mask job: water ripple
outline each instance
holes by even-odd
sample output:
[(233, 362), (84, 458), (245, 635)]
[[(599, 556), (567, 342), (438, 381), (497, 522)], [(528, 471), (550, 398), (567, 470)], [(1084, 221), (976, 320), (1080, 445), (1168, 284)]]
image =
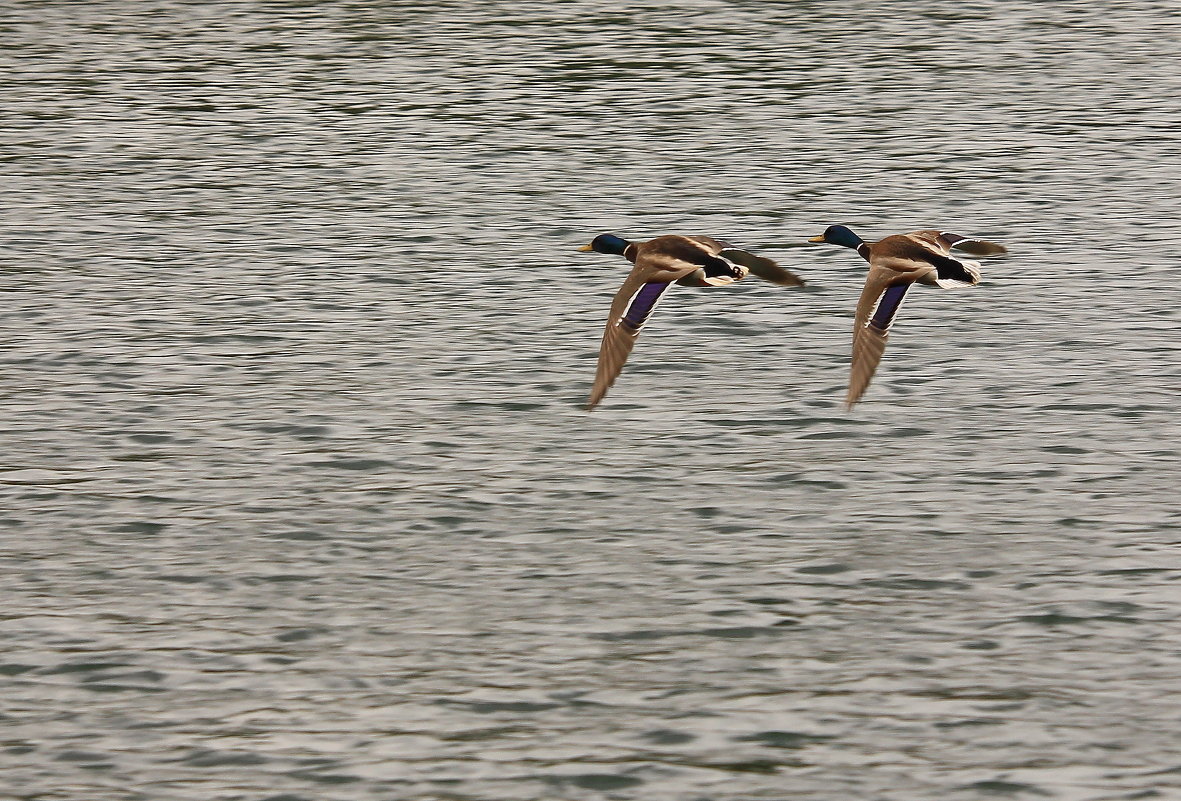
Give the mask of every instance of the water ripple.
[[(0, 561), (6, 576), (0, 769), (12, 797), (111, 799), (719, 799), (1101, 799), (1181, 796), (1176, 602), (1178, 313), (1176, 152), (1181, 26), (1166, 2), (964, 3), (590, 3), (150, 3), (10, 4), (0, 29), (8, 116), (3, 143), (1, 429), (8, 459), (0, 468)], [(572, 250), (607, 229), (634, 238), (675, 231), (721, 235), (776, 258), (809, 279), (804, 293), (748, 282), (720, 292), (678, 291), (660, 310), (602, 409), (582, 412), (604, 317), (625, 265)], [(969, 293), (914, 292), (865, 403), (843, 411), (851, 314), (864, 273), (856, 257), (803, 242), (834, 221), (876, 236), (933, 225), (1002, 240), (1012, 248)]]

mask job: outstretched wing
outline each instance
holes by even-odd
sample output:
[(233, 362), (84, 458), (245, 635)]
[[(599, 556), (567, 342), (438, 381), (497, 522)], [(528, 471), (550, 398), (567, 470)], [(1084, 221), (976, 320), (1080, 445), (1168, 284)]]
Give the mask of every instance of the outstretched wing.
[(698, 243), (709, 249), (713, 255), (718, 254), (721, 250), (732, 247), (730, 243), (707, 236), (697, 235), (686, 235), (684, 238)]
[(751, 273), (767, 281), (785, 286), (802, 286), (806, 283), (795, 274), (781, 267), (774, 261), (735, 247), (727, 242), (704, 236), (695, 235), (684, 237), (708, 248), (713, 255), (745, 268)]
[(984, 240), (962, 236), (949, 232), (940, 232), (937, 239), (949, 249), (953, 248), (973, 255), (984, 256), (1000, 255), (1006, 253), (1007, 249), (1002, 245)]
[(751, 273), (767, 281), (784, 286), (803, 286), (805, 283), (803, 279), (779, 265), (771, 259), (759, 256), (737, 248), (728, 247), (721, 250), (718, 255), (734, 263), (748, 268)]
[(620, 373), (636, 341), (641, 330), (664, 293), (671, 285), (670, 281), (643, 281), (643, 269), (636, 267), (628, 277), (614, 298), (601, 345), (594, 383), (586, 407), (589, 412), (601, 401)]
[(885, 350), (888, 334), (911, 283), (889, 284), (894, 272), (886, 268), (871, 266), (866, 282), (858, 302), (853, 337), (850, 380), (845, 404), (851, 408), (861, 397), (869, 385)]

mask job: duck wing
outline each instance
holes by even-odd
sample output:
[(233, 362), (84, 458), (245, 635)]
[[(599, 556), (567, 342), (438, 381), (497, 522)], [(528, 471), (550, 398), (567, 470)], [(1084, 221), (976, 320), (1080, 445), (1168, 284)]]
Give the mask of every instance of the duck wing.
[(989, 256), (1005, 254), (1007, 250), (1003, 245), (976, 238), (962, 236), (949, 232), (939, 232), (937, 239), (949, 250), (953, 248), (976, 256)]
[(800, 277), (780, 266), (774, 261), (735, 247), (727, 242), (704, 236), (688, 236), (687, 238), (709, 249), (713, 255), (745, 268), (751, 273), (764, 280), (783, 286), (802, 286), (806, 283)]
[(724, 249), (733, 247), (730, 243), (712, 238), (707, 236), (695, 235), (691, 236), (684, 236), (684, 238), (699, 244), (708, 249), (712, 255), (716, 255)]
[(853, 338), (850, 380), (845, 403), (850, 408), (858, 401), (868, 387), (884, 353), (890, 328), (912, 282), (897, 283), (897, 272), (888, 268), (871, 266), (856, 310)]
[(589, 412), (601, 401), (622, 370), (634, 346), (640, 332), (663, 295), (672, 284), (672, 280), (645, 281), (647, 270), (637, 264), (614, 297), (601, 344), (594, 383), (586, 407)]
[(779, 265), (774, 261), (737, 248), (727, 247), (718, 252), (718, 256), (729, 261), (747, 268), (751, 273), (764, 280), (783, 286), (805, 286), (805, 281), (795, 274)]

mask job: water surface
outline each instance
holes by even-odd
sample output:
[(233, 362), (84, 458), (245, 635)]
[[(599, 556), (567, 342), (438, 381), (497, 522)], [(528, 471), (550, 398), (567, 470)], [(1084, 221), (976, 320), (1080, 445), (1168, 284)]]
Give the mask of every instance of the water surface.
[[(112, 800), (607, 799), (1100, 800), (1181, 797), (1181, 657), (1177, 394), (1181, 387), (1178, 153), (1181, 23), (1172, 3), (881, 2), (193, 3), (53, 2), (10, 2), (0, 26), (6, 119), (1, 135), (0, 527), (6, 602), (0, 615), (0, 795), (11, 798)], [(721, 236), (777, 259), (810, 281), (804, 292), (748, 281), (726, 290), (677, 289), (661, 306), (618, 384), (594, 415), (583, 412), (603, 321), (625, 262), (573, 249), (604, 230), (639, 239), (670, 231)], [(873, 237), (930, 226), (988, 237), (1011, 247), (972, 291), (912, 293), (864, 403), (843, 411), (852, 310), (864, 272), (854, 253), (802, 244), (835, 221)]]

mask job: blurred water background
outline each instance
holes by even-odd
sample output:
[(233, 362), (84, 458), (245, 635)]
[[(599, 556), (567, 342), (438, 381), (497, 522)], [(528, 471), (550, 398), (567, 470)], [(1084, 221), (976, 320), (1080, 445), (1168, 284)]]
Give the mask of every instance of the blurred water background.
[[(870, 1), (866, 2), (43, 2), (7, 0), (0, 15), (3, 125), (0, 129), (0, 530), (0, 799), (108, 801), (366, 801), (370, 799), (921, 800), (1181, 798), (1179, 323), (1181, 19), (1175, 2)], [(804, 292), (748, 281), (724, 290), (678, 289), (663, 303), (616, 387), (594, 415), (583, 412), (603, 322), (626, 263), (573, 250), (605, 230), (636, 239), (674, 232), (717, 235), (774, 258), (810, 280)], [(870, 238), (932, 226), (1008, 244), (974, 290), (911, 293), (875, 383), (855, 412), (842, 410), (852, 313), (865, 268), (853, 252), (802, 243), (837, 221)]]

